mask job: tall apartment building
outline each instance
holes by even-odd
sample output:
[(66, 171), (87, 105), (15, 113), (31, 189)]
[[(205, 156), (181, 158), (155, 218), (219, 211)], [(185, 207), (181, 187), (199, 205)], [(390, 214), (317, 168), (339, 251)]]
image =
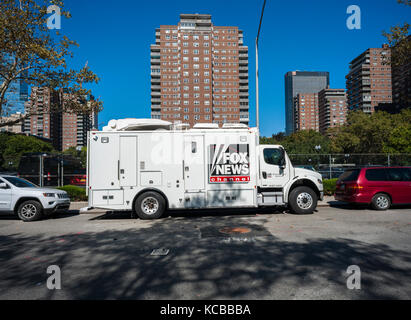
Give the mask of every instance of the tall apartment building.
[(295, 131), (306, 130), (312, 130), (319, 131), (319, 120), (318, 97), (318, 93), (299, 93), (294, 99), (294, 113), (295, 119), (294, 123)]
[(296, 120), (294, 104), (294, 99), (298, 94), (303, 93), (317, 93), (321, 90), (329, 86), (329, 72), (322, 72), (300, 71), (290, 71), (285, 74), (285, 102), (286, 132), (286, 136), (296, 131), (295, 118)]
[(43, 87), (32, 87), (29, 103), (25, 104), (26, 112), (30, 111), (33, 115), (26, 119), (25, 124), (25, 133), (31, 134), (37, 136), (51, 139), (53, 146), (56, 150), (61, 150), (61, 139), (60, 135), (61, 125), (61, 114), (55, 111), (57, 106), (60, 104), (60, 97), (59, 92)]
[(211, 22), (211, 15), (205, 14), (181, 14), (179, 23), (175, 25), (163, 25), (156, 29), (156, 43), (151, 46), (151, 117), (178, 123), (187, 123), (191, 126), (198, 122), (223, 123), (243, 123), (248, 124), (249, 118), (248, 71), (248, 47), (243, 45), (243, 32), (236, 27), (216, 26)]
[(328, 88), (321, 90), (318, 94), (319, 118), (319, 127), (320, 133), (325, 134), (329, 128), (337, 127), (344, 124), (346, 120), (347, 110), (345, 89), (332, 89)]
[[(78, 114), (63, 112), (61, 115), (62, 119), (61, 126), (61, 147), (63, 151), (71, 147), (80, 147), (87, 146), (87, 132), (91, 130), (97, 128), (97, 120), (98, 116), (97, 113), (87, 114)], [(60, 98), (63, 104), (66, 98), (67, 100), (69, 96), (65, 93), (59, 93), (61, 94)]]
[(387, 45), (383, 45), (382, 48), (369, 48), (349, 63), (349, 72), (346, 77), (347, 99), (348, 108), (351, 110), (362, 110), (363, 112), (370, 113), (374, 112), (376, 107), (392, 103), (391, 70), (391, 66), (386, 63), (391, 54), (391, 50)]
[(65, 112), (61, 112), (62, 105), (67, 98), (67, 94), (62, 91), (55, 91), (48, 88), (38, 87), (33, 87), (31, 91), (30, 101), (26, 105), (26, 109), (34, 113), (24, 122), (24, 129), (25, 133), (46, 138), (51, 139), (53, 146), (56, 150), (65, 150), (71, 147), (79, 147), (86, 146), (87, 142), (87, 132), (96, 126), (97, 114), (89, 115), (74, 114)]
[[(401, 62), (392, 64), (392, 97), (393, 101), (392, 108), (391, 112), (395, 113), (399, 111), (404, 108), (411, 108), (411, 51), (408, 51), (405, 57)], [(398, 46), (395, 46), (392, 50), (393, 58), (397, 54)], [(411, 42), (411, 35), (402, 41)]]

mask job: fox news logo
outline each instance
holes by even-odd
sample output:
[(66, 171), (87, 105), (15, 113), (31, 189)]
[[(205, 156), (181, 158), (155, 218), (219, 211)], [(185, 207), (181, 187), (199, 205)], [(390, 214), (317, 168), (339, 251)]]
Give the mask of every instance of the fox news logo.
[(218, 146), (215, 144), (210, 145), (209, 174), (209, 183), (247, 183), (250, 179), (249, 149), (249, 144), (232, 144), (228, 145), (222, 144)]

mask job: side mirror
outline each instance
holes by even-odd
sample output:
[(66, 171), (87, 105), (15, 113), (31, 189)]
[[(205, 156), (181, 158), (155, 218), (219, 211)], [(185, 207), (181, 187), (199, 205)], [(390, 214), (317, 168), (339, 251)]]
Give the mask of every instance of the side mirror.
[(0, 182), (0, 189), (8, 189), (8, 185), (6, 183), (2, 182)]

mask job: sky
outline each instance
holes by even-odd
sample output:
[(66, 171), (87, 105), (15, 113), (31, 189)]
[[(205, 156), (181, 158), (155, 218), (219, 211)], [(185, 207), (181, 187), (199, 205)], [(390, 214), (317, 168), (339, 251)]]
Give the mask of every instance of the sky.
[[(244, 42), (249, 48), (250, 126), (255, 126), (255, 41), (263, 0), (214, 0), (200, 1), (179, 0), (169, 1), (163, 0), (149, 1), (127, 0), (118, 1), (110, 0), (65, 0), (65, 7), (72, 15), (71, 19), (62, 18), (60, 32), (79, 43), (79, 47), (73, 49), (74, 57), (69, 63), (69, 67), (80, 68), (88, 61), (88, 65), (101, 79), (99, 83), (91, 87), (95, 96), (103, 100), (105, 109), (99, 114), (99, 124), (100, 128), (111, 119), (128, 118), (150, 118), (150, 44), (155, 44), (155, 29), (162, 25), (177, 25), (180, 13), (198, 13), (211, 14), (213, 24), (220, 26), (238, 26), (244, 33)], [(345, 76), (348, 72), (349, 62), (368, 48), (379, 47), (386, 41), (381, 32), (388, 31), (391, 26), (411, 21), (411, 7), (397, 4), (395, 0), (267, 0), (259, 41), (260, 133), (266, 137), (285, 130), (284, 89), (284, 74), (289, 71), (297, 70), (306, 71), (330, 71), (330, 88), (345, 88)], [(345, 24), (350, 15), (347, 11), (347, 7), (354, 4), (361, 8), (361, 29), (349, 30)]]

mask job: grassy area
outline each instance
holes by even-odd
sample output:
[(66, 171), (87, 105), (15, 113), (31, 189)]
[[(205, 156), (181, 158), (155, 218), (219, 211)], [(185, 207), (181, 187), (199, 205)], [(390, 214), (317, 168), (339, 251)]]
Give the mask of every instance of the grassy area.
[(336, 187), (336, 183), (338, 179), (336, 178), (334, 179), (327, 179), (323, 180), (324, 194), (325, 195), (333, 195), (335, 191)]
[(67, 186), (59, 187), (57, 188), (59, 189), (67, 192), (69, 196), (72, 201), (87, 201), (86, 191), (85, 188), (79, 187), (80, 186), (69, 185), (65, 185)]

